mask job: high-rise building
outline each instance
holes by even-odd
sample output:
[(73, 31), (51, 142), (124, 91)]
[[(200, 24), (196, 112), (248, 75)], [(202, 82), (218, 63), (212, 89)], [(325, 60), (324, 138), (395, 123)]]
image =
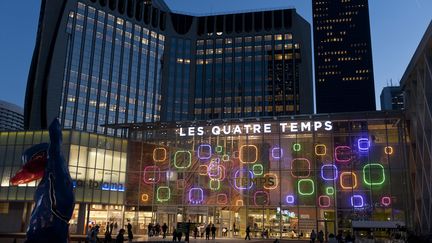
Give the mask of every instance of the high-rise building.
[(405, 115), (407, 120), (411, 149), (409, 156), (409, 167), (412, 180), (411, 185), (412, 187), (414, 207), (414, 218), (416, 231), (426, 234), (432, 233), (432, 209), (430, 205), (432, 204), (432, 142), (432, 64), (432, 22), (431, 22), (408, 66), (401, 80), (400, 84), (405, 96)]
[(23, 109), (20, 107), (14, 104), (1, 100), (0, 101), (0, 131), (6, 131), (23, 130), (24, 128), (24, 120)]
[(313, 95), (312, 90), (310, 25), (292, 9), (280, 9), (252, 12), (224, 13), (209, 16), (205, 15), (199, 16), (171, 11), (163, 1), (101, 0), (64, 1), (44, 0), (42, 6), (37, 41), (27, 87), (25, 115), (27, 128), (37, 129), (44, 128), (55, 117), (60, 117), (63, 127), (84, 131), (120, 136), (120, 132), (99, 125), (104, 124), (113, 124), (204, 119), (275, 116), (313, 113)]
[(402, 110), (404, 107), (404, 98), (403, 93), (400, 86), (387, 86), (389, 87), (384, 87), (382, 91), (380, 96), (381, 110)]
[(368, 4), (368, 0), (343, 0), (339, 1), (331, 0), (312, 0), (313, 4), (314, 57), (315, 67), (316, 107), (317, 113), (344, 112), (367, 111), (375, 110), (375, 98), (373, 68)]

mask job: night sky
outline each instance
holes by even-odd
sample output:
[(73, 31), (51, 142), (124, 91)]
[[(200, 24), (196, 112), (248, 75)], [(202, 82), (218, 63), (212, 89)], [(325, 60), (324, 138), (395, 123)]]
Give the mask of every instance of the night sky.
[[(432, 0), (369, 0), (371, 20), (373, 57), (374, 65), (377, 108), (380, 109), (379, 96), (383, 87), (393, 81), (393, 85), (398, 85), (400, 80), (428, 25), (432, 18)], [(40, 4), (39, 0), (14, 1), (0, 0), (0, 99), (23, 106), (28, 72), (35, 43)], [(298, 13), (311, 23), (312, 13), (311, 0), (172, 0), (165, 0), (172, 9), (185, 12), (198, 13), (217, 13), (228, 11), (284, 7), (295, 7)]]

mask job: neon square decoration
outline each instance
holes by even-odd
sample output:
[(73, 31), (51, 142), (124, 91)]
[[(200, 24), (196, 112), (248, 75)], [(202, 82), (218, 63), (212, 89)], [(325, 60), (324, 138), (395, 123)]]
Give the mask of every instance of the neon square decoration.
[(206, 160), (211, 158), (212, 154), (212, 148), (210, 144), (200, 144), (197, 149), (197, 157), (201, 160)]
[(385, 206), (386, 207), (390, 206), (391, 204), (391, 198), (387, 196), (385, 196), (381, 198), (381, 204)]
[(329, 195), (334, 195), (334, 188), (332, 187), (326, 187), (326, 194)]
[[(313, 195), (315, 191), (314, 185), (314, 181), (311, 179), (300, 179), (297, 184), (298, 189), (298, 193), (303, 196), (306, 196)], [(303, 186), (303, 190), (302, 188)]]
[(161, 177), (160, 174), (160, 168), (157, 166), (148, 166), (144, 168), (143, 177), (143, 179), (144, 183), (149, 184), (155, 184), (159, 182)]
[(141, 201), (146, 202), (149, 200), (149, 195), (145, 193), (144, 192), (141, 196)]
[(287, 195), (286, 198), (286, 203), (289, 204), (294, 204), (295, 200), (294, 195)]
[(263, 175), (263, 173), (264, 169), (262, 164), (254, 164), (252, 167), (253, 174), (257, 176), (262, 175)]
[(311, 170), (311, 164), (309, 160), (305, 158), (296, 158), (292, 160), (291, 165), (291, 173), (294, 178), (306, 178), (310, 176)]
[(385, 173), (384, 166), (378, 163), (369, 163), (371, 164), (366, 164), (363, 168), (363, 177), (364, 183), (370, 186), (377, 186), (382, 185), (385, 181)]
[(363, 196), (359, 195), (353, 195), (350, 199), (351, 205), (352, 207), (357, 208), (362, 208), (364, 205), (364, 200)]
[(222, 156), (222, 161), (224, 162), (228, 162), (230, 160), (230, 156), (226, 154)]
[(169, 200), (171, 195), (171, 192), (169, 187), (167, 186), (161, 186), (157, 188), (157, 201), (161, 202), (165, 202)]
[(239, 154), (239, 158), (240, 162), (245, 163), (255, 163), (258, 159), (258, 150), (257, 146), (253, 145), (243, 145), (240, 147)]
[(220, 180), (216, 179), (211, 179), (209, 182), (209, 188), (212, 190), (219, 190), (221, 185)]
[(302, 147), (301, 144), (297, 143), (294, 143), (292, 147), (293, 151), (297, 152), (301, 151)]
[(202, 188), (191, 188), (189, 192), (189, 202), (192, 204), (201, 204), (204, 200), (204, 193)]
[[(357, 175), (353, 172), (345, 172), (347, 171), (340, 173), (340, 184), (341, 188), (346, 190), (350, 189), (354, 189), (356, 188), (358, 183), (357, 182)], [(348, 181), (352, 184), (348, 185), (346, 184), (347, 180)]]
[(236, 206), (244, 206), (244, 201), (242, 199), (238, 199), (236, 202)]
[(279, 147), (273, 147), (271, 150), (271, 157), (274, 159), (280, 159), (282, 158), (284, 153), (283, 154), (283, 149)]
[(190, 151), (177, 151), (174, 156), (174, 166), (178, 169), (185, 169), (190, 167), (192, 163), (192, 155)]
[(337, 146), (334, 151), (335, 157), (336, 162), (343, 163), (347, 163), (351, 161), (352, 159), (352, 151), (351, 147), (347, 146)]
[(166, 160), (167, 158), (167, 152), (166, 148), (160, 147), (153, 149), (153, 156), (152, 156), (154, 161), (157, 162), (162, 162)]
[(223, 193), (219, 194), (217, 196), (217, 204), (222, 205), (224, 205), (228, 203), (228, 199), (227, 194)]
[(254, 175), (252, 171), (251, 170), (243, 169), (239, 169), (235, 172), (234, 177), (234, 187), (239, 190), (247, 190), (251, 189), (254, 183), (253, 182)]
[(326, 155), (327, 149), (325, 144), (317, 144), (315, 147), (315, 154), (318, 156), (322, 156)]
[(393, 153), (393, 147), (391, 146), (386, 146), (384, 149), (385, 154), (390, 155), (394, 154)]
[(368, 152), (370, 147), (370, 142), (368, 138), (359, 138), (357, 144), (358, 144), (358, 148), (360, 152)]
[(319, 207), (321, 207), (325, 208), (330, 207), (331, 203), (331, 198), (329, 196), (325, 195), (321, 195), (320, 197), (319, 195), (318, 201)]
[(223, 151), (223, 146), (218, 145), (217, 147), (216, 145), (215, 151), (218, 153), (222, 153)]
[(270, 201), (270, 196), (268, 192), (264, 191), (256, 191), (254, 194), (254, 202), (255, 206), (262, 206), (269, 205)]
[(324, 164), (321, 168), (321, 176), (323, 180), (329, 181), (336, 180), (338, 177), (338, 170), (336, 166), (337, 165), (329, 164)]
[(200, 164), (202, 165), (199, 165), (198, 169), (199, 175), (206, 176), (208, 175), (208, 166), (206, 165)]
[(207, 171), (209, 178), (212, 179), (224, 180), (225, 178), (225, 170), (226, 170), (225, 166), (217, 163), (210, 163), (208, 166)]
[(270, 178), (273, 178), (273, 185), (267, 185), (267, 183), (263, 185), (264, 189), (271, 190), (273, 190), (277, 188), (278, 187), (279, 179), (277, 174), (275, 173), (265, 173), (263, 177), (268, 179), (265, 181), (270, 182)]

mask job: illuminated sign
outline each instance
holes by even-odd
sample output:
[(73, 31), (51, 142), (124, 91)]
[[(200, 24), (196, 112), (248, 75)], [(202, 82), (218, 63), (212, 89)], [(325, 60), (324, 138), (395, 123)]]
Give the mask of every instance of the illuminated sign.
[[(319, 131), (322, 130), (326, 131), (330, 131), (333, 129), (333, 125), (331, 121), (307, 121), (303, 122), (282, 122), (278, 124), (277, 128), (270, 123), (260, 124), (227, 125), (217, 126), (212, 126), (210, 129), (212, 135), (231, 135), (254, 134), (266, 134), (271, 133), (274, 131), (279, 131), (283, 133), (291, 133)], [(206, 130), (202, 127), (188, 127), (186, 128), (179, 128), (178, 132), (180, 136), (205, 136)]]

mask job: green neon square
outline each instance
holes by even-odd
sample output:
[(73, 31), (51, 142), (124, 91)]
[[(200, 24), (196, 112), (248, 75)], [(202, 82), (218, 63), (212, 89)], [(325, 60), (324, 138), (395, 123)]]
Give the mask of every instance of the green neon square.
[[(385, 181), (385, 173), (384, 166), (378, 163), (369, 163), (371, 164), (366, 164), (363, 168), (363, 177), (364, 183), (370, 186), (377, 186), (382, 185)], [(379, 171), (377, 170), (381, 170), (380, 175), (378, 178), (372, 178), (372, 173), (377, 172)]]
[(262, 164), (254, 164), (252, 168), (253, 174), (256, 176), (262, 175), (263, 173), (263, 171), (264, 169)]
[[(313, 195), (315, 191), (314, 185), (314, 181), (310, 179), (300, 179), (298, 182), (298, 186), (297, 184), (298, 189), (298, 193), (301, 195), (306, 196)], [(310, 184), (311, 188), (311, 190), (307, 192), (306, 191), (302, 191), (301, 188), (301, 184), (306, 184), (304, 183)]]
[(161, 202), (165, 202), (169, 200), (171, 195), (170, 188), (167, 186), (161, 186), (157, 188), (157, 201)]
[(219, 145), (217, 147), (216, 145), (215, 151), (218, 153), (222, 153), (223, 151), (223, 147)]
[(334, 188), (332, 187), (327, 187), (326, 190), (326, 194), (329, 195), (334, 195)]
[(301, 144), (297, 143), (294, 143), (293, 146), (293, 151), (297, 152), (301, 151)]
[[(192, 155), (190, 151), (177, 151), (174, 156), (174, 166), (178, 169), (182, 169), (189, 168), (191, 166), (192, 162)], [(180, 162), (185, 162), (183, 161), (179, 161), (182, 154), (185, 154), (187, 157), (186, 162), (187, 160), (187, 164), (185, 165), (183, 165), (183, 163), (181, 165), (177, 164)]]
[(209, 182), (209, 186), (211, 190), (219, 190), (221, 185), (220, 180), (215, 179), (211, 179)]

